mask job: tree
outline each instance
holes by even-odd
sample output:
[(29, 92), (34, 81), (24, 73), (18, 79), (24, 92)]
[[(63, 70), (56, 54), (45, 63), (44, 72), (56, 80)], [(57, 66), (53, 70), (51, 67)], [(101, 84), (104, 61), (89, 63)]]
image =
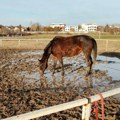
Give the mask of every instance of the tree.
[(78, 25), (78, 29), (82, 29), (82, 26), (80, 25)]
[(22, 37), (22, 26), (20, 25), (18, 26), (19, 30), (19, 33)]
[(106, 25), (104, 29), (104, 32), (110, 32), (110, 28), (109, 25)]
[(10, 30), (6, 27), (2, 26), (4, 27), (1, 27), (0, 34), (4, 35), (8, 35), (10, 32)]
[(54, 31), (54, 28), (47, 26), (43, 28), (43, 30), (49, 32), (50, 31)]
[(31, 30), (34, 31), (40, 31), (41, 29), (41, 25), (40, 27), (39, 23), (34, 23), (32, 24), (31, 25)]
[(61, 29), (63, 28), (58, 27), (56, 27), (52, 29), (56, 32), (63, 30)]
[(104, 26), (98, 26), (97, 29), (97, 31), (102, 32), (104, 32)]

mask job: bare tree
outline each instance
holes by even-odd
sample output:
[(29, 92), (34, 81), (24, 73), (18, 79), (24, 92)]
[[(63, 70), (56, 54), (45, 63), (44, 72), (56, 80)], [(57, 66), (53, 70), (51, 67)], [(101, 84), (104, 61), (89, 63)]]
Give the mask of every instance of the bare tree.
[(110, 28), (109, 25), (106, 25), (104, 29), (104, 32), (110, 32)]
[(40, 23), (34, 23), (32, 24), (31, 25), (31, 30), (34, 31), (40, 31), (41, 29), (41, 25), (38, 24)]

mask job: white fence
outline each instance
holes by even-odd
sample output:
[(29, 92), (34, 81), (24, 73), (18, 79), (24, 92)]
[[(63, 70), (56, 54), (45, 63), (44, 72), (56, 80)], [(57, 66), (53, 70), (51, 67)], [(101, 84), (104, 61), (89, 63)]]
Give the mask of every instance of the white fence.
[(28, 48), (34, 49), (41, 48), (42, 50), (45, 46), (45, 45), (51, 40), (47, 39), (43, 38), (45, 39), (0, 39), (0, 48), (4, 48), (17, 49), (30, 49)]
[[(10, 38), (12, 39), (0, 39), (0, 48), (11, 48), (9, 49), (15, 48), (20, 49), (24, 48), (25, 49), (30, 49), (28, 48), (33, 49), (43, 49), (51, 39), (44, 39), (46, 38), (40, 39), (14, 39)], [(98, 51), (99, 52), (107, 51), (112, 52), (120, 52), (120, 40), (115, 40), (111, 39), (107, 40), (109, 39), (97, 39)]]
[[(86, 106), (87, 109), (85, 111), (84, 107), (83, 107), (82, 114), (82, 120), (89, 120), (91, 109), (91, 103), (93, 102), (101, 99), (101, 98), (98, 94), (90, 97), (89, 98), (90, 102), (89, 103), (88, 98), (86, 98), (82, 99), (69, 102), (65, 103), (50, 107), (42, 109), (27, 113), (15, 116), (9, 118), (3, 119), (1, 120), (27, 120), (36, 118), (47, 115), (61, 111), (68, 109), (75, 108), (73, 107), (83, 106), (86, 104), (87, 108)], [(104, 98), (112, 96), (118, 94), (120, 94), (120, 88), (116, 88), (116, 89), (105, 92), (102, 93), (102, 97)]]

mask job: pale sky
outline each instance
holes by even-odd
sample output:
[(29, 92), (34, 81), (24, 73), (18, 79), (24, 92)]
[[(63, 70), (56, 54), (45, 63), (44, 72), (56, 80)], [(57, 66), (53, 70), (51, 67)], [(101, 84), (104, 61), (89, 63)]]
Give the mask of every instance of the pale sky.
[(1, 0), (0, 3), (0, 24), (5, 25), (22, 25), (29, 26), (31, 22), (37, 22), (42, 25), (48, 25), (52, 23), (64, 23), (68, 25), (78, 25), (84, 23), (86, 24), (91, 23), (95, 23), (99, 25), (112, 24), (120, 24), (120, 0)]

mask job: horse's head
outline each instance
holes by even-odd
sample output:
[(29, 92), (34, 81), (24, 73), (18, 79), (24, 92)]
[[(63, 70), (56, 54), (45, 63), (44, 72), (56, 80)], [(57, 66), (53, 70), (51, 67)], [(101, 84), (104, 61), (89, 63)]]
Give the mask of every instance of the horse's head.
[(46, 61), (38, 60), (39, 62), (39, 72), (42, 77), (44, 73), (44, 72), (47, 67), (47, 62)]

